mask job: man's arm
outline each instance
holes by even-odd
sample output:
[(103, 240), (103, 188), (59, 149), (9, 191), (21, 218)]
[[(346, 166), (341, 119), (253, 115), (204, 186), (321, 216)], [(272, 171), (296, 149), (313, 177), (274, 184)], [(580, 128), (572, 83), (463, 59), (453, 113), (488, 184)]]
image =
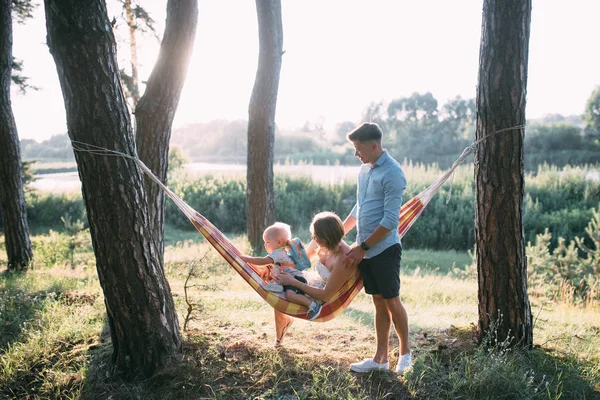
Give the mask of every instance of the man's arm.
[(400, 211), (402, 204), (403, 193), (406, 187), (406, 179), (400, 170), (397, 174), (386, 174), (383, 178), (383, 190), (384, 194), (383, 207), (384, 212), (381, 220), (379, 223), (380, 226), (386, 228), (390, 231), (393, 229), (397, 229), (399, 221)]
[(344, 229), (344, 234), (346, 234), (353, 229), (356, 225), (356, 217), (352, 215), (348, 215), (344, 221), (343, 223)]
[(372, 247), (373, 246), (385, 237), (391, 230), (380, 225), (379, 225), (371, 235), (364, 240), (364, 241), (368, 247)]
[[(344, 262), (344, 266), (347, 268), (356, 265), (365, 257), (366, 251), (359, 245), (355, 244), (347, 254), (347, 256)], [(368, 247), (371, 247), (377, 243), (387, 235), (391, 230), (379, 225), (371, 235), (366, 239), (363, 242), (367, 244)]]

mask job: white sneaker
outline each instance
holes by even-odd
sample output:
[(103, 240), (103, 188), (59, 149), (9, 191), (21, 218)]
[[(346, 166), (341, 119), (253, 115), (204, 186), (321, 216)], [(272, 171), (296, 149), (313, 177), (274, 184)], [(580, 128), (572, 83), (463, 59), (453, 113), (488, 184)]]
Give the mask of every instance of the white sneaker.
[(350, 365), (350, 369), (355, 372), (362, 373), (367, 373), (373, 371), (385, 371), (389, 370), (389, 362), (381, 363), (377, 363), (371, 358), (367, 358), (360, 362), (354, 363)]
[(403, 374), (412, 367), (412, 363), (411, 352), (400, 356), (397, 364), (395, 370), (396, 373)]
[(275, 282), (271, 282), (265, 285), (262, 287), (268, 291), (278, 293), (283, 292), (283, 286), (280, 284)]

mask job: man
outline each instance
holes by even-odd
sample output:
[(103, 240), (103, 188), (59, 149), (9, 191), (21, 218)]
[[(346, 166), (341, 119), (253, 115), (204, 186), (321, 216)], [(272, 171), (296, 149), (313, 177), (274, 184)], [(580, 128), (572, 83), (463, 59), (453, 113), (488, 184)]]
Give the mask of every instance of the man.
[(402, 249), (397, 229), (403, 193), (407, 183), (405, 176), (398, 162), (392, 158), (382, 146), (382, 132), (378, 125), (373, 123), (364, 123), (348, 134), (348, 139), (354, 144), (355, 154), (363, 164), (358, 177), (357, 202), (350, 214), (344, 222), (344, 228), (346, 233), (356, 226), (357, 230), (356, 243), (347, 255), (346, 266), (352, 266), (357, 264), (364, 282), (365, 293), (372, 295), (375, 312), (376, 351), (373, 357), (351, 365), (351, 370), (360, 373), (389, 369), (388, 359), (390, 330), (392, 321), (400, 341), (400, 356), (395, 371), (402, 374), (411, 367), (412, 363), (408, 341), (408, 319), (406, 311), (399, 298), (400, 284), (399, 273)]

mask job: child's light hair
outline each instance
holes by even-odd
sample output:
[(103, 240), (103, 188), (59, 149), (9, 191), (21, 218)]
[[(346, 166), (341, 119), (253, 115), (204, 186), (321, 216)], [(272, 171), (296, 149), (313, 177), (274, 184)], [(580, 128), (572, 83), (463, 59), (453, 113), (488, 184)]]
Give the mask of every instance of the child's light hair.
[(273, 238), (277, 237), (286, 240), (291, 240), (292, 236), (291, 229), (290, 225), (280, 222), (276, 222), (264, 230), (263, 236)]

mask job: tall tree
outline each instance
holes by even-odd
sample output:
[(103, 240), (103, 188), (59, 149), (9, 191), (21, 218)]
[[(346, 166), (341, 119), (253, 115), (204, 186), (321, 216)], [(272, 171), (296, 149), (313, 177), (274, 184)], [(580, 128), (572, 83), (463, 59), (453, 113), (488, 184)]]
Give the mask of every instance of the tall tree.
[(12, 51), (12, 0), (0, 0), (0, 83), (1, 87), (0, 110), (0, 204), (2, 218), (4, 222), (5, 244), (8, 260), (8, 270), (24, 271), (30, 264), (32, 257), (32, 249), (30, 240), (22, 178), (22, 167), (18, 135), (11, 104), (10, 87), (11, 89), (13, 60)]
[[(94, 155), (86, 152), (76, 152), (75, 156), (82, 185), (82, 192), (86, 207), (99, 278), (104, 295), (113, 348), (113, 365), (127, 377), (148, 376), (174, 359), (180, 351), (181, 341), (178, 320), (169, 286), (164, 274), (157, 245), (152, 239), (152, 228), (142, 174), (133, 161), (125, 158)], [(69, 138), (73, 140), (130, 154), (135, 154), (130, 116), (120, 82), (116, 54), (116, 43), (103, 0), (45, 0), (47, 41), (56, 65), (65, 105)]]
[(124, 10), (129, 33), (129, 38), (131, 62), (131, 82), (127, 87), (130, 91), (134, 109), (139, 101), (140, 97), (138, 74), (137, 40), (136, 39), (136, 24), (134, 11), (132, 7), (131, 0), (124, 0)]
[(523, 142), (525, 114), (531, 8), (531, 0), (484, 0), (477, 101), (477, 118), (476, 139), (485, 138), (479, 145), (476, 155), (475, 171), (476, 187), (476, 252), (478, 275), (479, 322), (478, 329), (481, 338), (490, 331), (498, 341), (528, 347), (533, 343), (531, 310), (527, 292), (527, 269), (524, 240), (523, 217), (524, 176), (523, 169)]
[(586, 134), (593, 138), (597, 140), (600, 139), (600, 87), (596, 87), (590, 96), (586, 104), (586, 107), (584, 115), (585, 129)]
[(263, 230), (274, 221), (275, 212), (273, 172), (275, 124), (274, 120), (275, 116), (279, 82), (282, 61), (283, 33), (281, 7), (281, 0), (256, 0), (259, 36), (259, 53), (258, 66), (253, 90), (249, 106), (247, 180), (247, 234), (250, 242), (254, 248), (260, 246)]
[[(145, 93), (137, 104), (135, 111), (136, 129), (136, 141), (140, 158), (156, 175), (163, 183), (167, 184), (168, 159), (169, 145), (173, 121), (187, 73), (195, 37), (198, 18), (198, 0), (169, 0), (167, 6), (167, 16), (165, 29), (157, 62), (148, 80)], [(150, 224), (153, 239), (157, 244), (159, 251), (157, 255), (162, 260), (164, 244), (165, 194), (157, 185), (148, 180), (146, 187), (149, 202)]]
[[(149, 32), (158, 38), (154, 26), (154, 21), (147, 11), (135, 1), (129, 0), (120, 0), (123, 7), (123, 12), (122, 16), (126, 23), (128, 33), (129, 61), (131, 73), (127, 73), (122, 67), (121, 72), (121, 78), (124, 86), (126, 97), (131, 103), (129, 104), (134, 111), (140, 98), (140, 89), (138, 69), (139, 65), (138, 58), (137, 34)], [(117, 28), (117, 24), (114, 24), (113, 29)], [(197, 15), (192, 13), (190, 17)]]
[[(38, 5), (33, 3), (32, 0), (12, 0), (12, 8), (13, 20), (20, 24), (25, 24), (29, 19), (33, 18), (33, 12)], [(37, 91), (39, 88), (28, 83), (30, 78), (23, 75), (23, 61), (17, 59), (13, 57), (12, 60), (12, 81), (14, 85), (19, 88), (19, 92), (23, 94), (27, 93), (28, 90), (32, 90)]]

